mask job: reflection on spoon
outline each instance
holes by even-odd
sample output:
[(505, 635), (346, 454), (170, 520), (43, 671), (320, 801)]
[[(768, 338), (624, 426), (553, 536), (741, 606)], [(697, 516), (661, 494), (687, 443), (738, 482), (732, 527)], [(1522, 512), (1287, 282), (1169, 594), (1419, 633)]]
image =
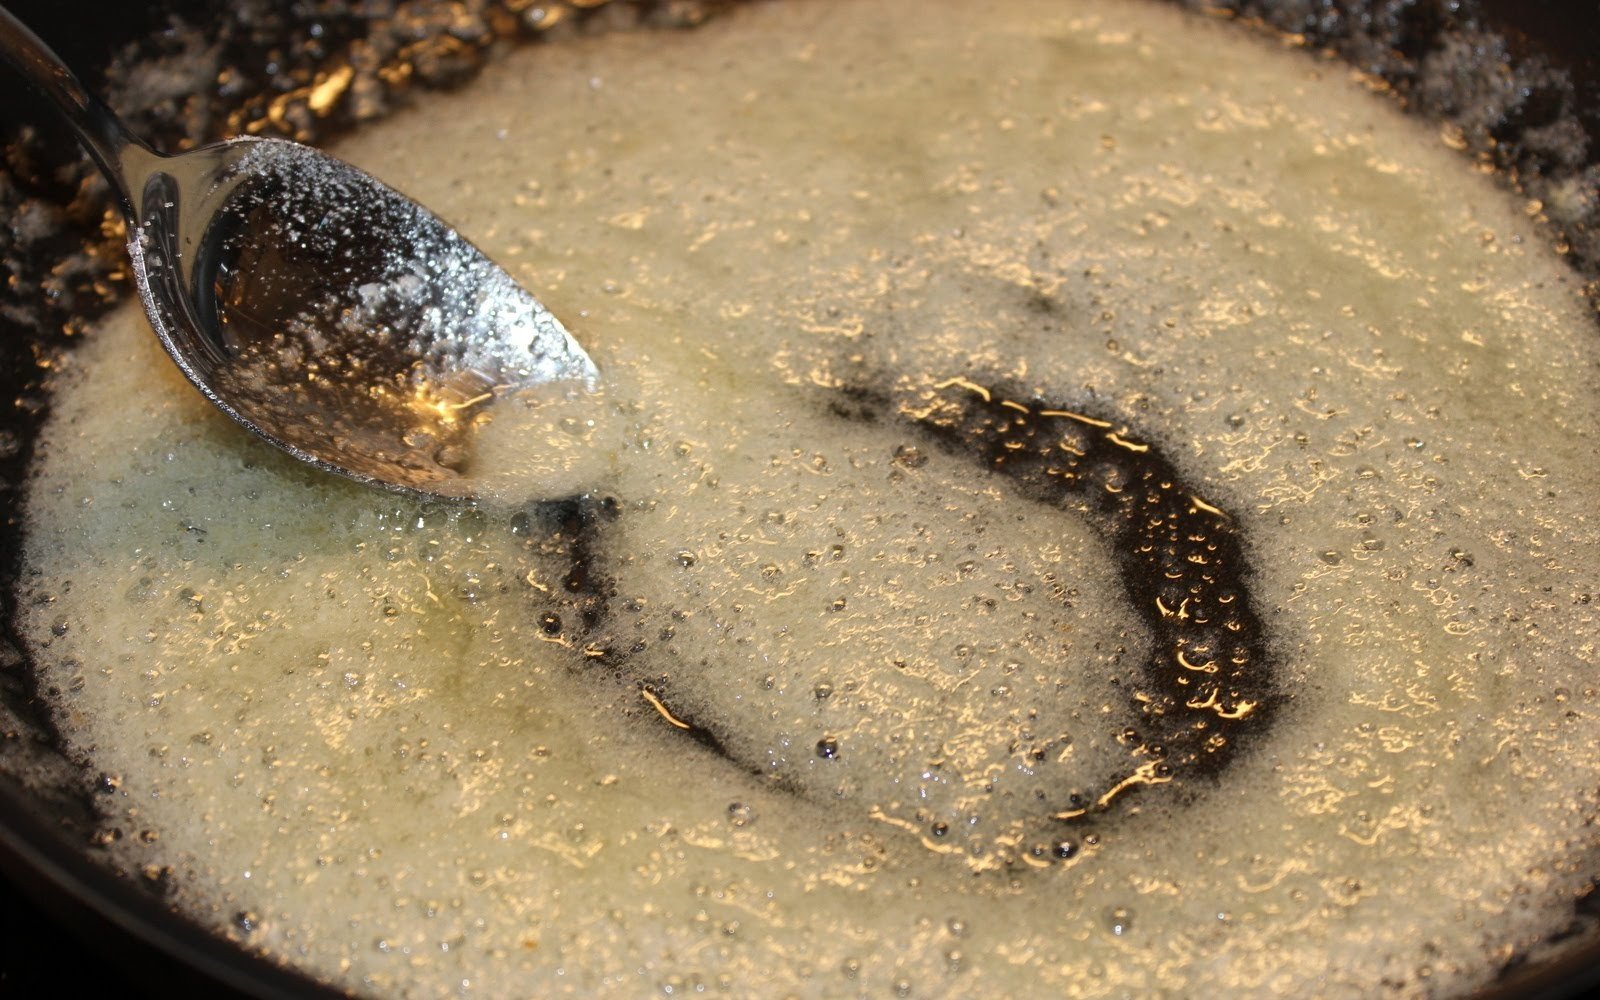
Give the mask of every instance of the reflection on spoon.
[(127, 223), (134, 275), (152, 327), (183, 373), (220, 409), (246, 428), (299, 459), (368, 484), (453, 499), (480, 495), (480, 476), (468, 472), (473, 434), (493, 404), (515, 400), (520, 424), (544, 400), (566, 400), (594, 389), (599, 376), (591, 360), (553, 316), (500, 268), (426, 209), (357, 169), (318, 150), (278, 139), (238, 138), (170, 157), (153, 151), (125, 128), (24, 25), (0, 8), (0, 54), (59, 108), (108, 180)]

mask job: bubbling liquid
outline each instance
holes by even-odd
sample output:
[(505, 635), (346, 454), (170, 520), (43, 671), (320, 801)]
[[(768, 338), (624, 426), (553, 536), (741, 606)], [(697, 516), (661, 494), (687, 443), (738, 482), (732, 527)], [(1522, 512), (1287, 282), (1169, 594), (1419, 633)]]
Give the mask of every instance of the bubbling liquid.
[[(71, 747), (109, 780), (107, 840), (193, 916), (261, 952), (372, 995), (1005, 995), (1442, 994), (1469, 990), (1565, 931), (1596, 867), (1595, 520), (1596, 333), (1576, 287), (1508, 196), (1335, 67), (1164, 8), (1083, 3), (814, 2), (743, 7), (692, 32), (581, 39), (504, 58), (476, 86), (360, 135), (339, 153), (441, 212), (561, 316), (607, 375), (606, 393), (561, 432), (598, 443), (572, 500), (522, 504), (510, 479), (481, 507), (411, 504), (307, 471), (246, 439), (189, 392), (132, 313), (115, 317), (75, 356), (30, 493), (30, 632)], [(516, 470), (517, 435), (498, 434), (482, 458)]]

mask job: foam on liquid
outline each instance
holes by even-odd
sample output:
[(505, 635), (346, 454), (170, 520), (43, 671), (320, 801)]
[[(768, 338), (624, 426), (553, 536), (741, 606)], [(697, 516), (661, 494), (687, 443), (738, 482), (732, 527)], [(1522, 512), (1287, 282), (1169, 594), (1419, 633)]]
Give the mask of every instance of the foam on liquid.
[[(603, 443), (586, 507), (414, 505), (307, 471), (248, 440), (187, 388), (133, 313), (114, 317), (79, 354), (49, 432), (31, 499), (32, 633), (70, 741), (94, 769), (115, 776), (116, 851), (168, 877), (179, 905), (251, 947), (374, 995), (674, 995), (935, 996), (1447, 993), (1472, 988), (1564, 926), (1595, 868), (1596, 706), (1596, 334), (1574, 285), (1506, 195), (1336, 67), (1171, 11), (1132, 4), (820, 1), (742, 8), (693, 32), (580, 40), (507, 56), (465, 95), (428, 101), (338, 151), (454, 222), (563, 319), (608, 376), (602, 420), (569, 428)], [(1045, 401), (1114, 416), (1130, 438), (1156, 443), (1245, 538), (1281, 693), (1275, 725), (1248, 738), (1221, 777), (1146, 788), (1085, 825), (1055, 820), (1066, 794), (1119, 781), (1149, 635), (1125, 604), (1106, 539), (1073, 512), (1038, 503), (976, 459), (930, 447), (914, 413), (967, 384), (1024, 386)], [(683, 721), (715, 732), (721, 754), (684, 735)]]

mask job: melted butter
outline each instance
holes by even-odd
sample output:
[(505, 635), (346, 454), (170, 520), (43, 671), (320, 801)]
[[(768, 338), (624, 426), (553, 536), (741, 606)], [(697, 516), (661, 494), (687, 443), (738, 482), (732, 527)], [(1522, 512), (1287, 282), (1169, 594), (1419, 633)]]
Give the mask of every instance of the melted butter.
[(607, 391), (567, 382), (504, 393), (490, 400), (483, 411), (462, 417), (467, 458), (461, 471), (477, 499), (493, 507), (507, 507), (539, 500), (564, 499), (601, 491), (620, 476), (617, 466), (626, 443), (627, 421), (615, 416), (607, 397), (629, 394), (616, 383)]
[[(952, 996), (1465, 991), (1564, 926), (1594, 863), (1594, 455), (1595, 333), (1572, 284), (1500, 191), (1369, 96), (1345, 71), (1159, 8), (1014, 2), (980, 18), (969, 5), (866, 0), (759, 6), (680, 34), (588, 39), (507, 57), (466, 95), (427, 102), (339, 151), (442, 213), (561, 316), (608, 377), (603, 398), (575, 403), (571, 439), (532, 442), (587, 507), (522, 505), (514, 422), (496, 420), (478, 458), (510, 470), (499, 502), (475, 509), (412, 505), (307, 472), (246, 440), (188, 390), (132, 314), (113, 319), (81, 353), (53, 423), (30, 501), (35, 640), (75, 750), (123, 782), (114, 804), (130, 864), (171, 865), (183, 907), (257, 949), (370, 994), (641, 994), (647, 991)], [(1106, 538), (1075, 512), (1041, 504), (973, 458), (931, 448), (913, 418), (949, 393), (1012, 384), (1171, 456), (1203, 501), (1239, 525), (1272, 646), (1280, 716), (1216, 780), (1142, 789), (1085, 826), (1053, 818), (1125, 777), (1139, 665), (1155, 640), (1126, 605)], [(721, 755), (684, 735), (683, 724), (713, 733)]]

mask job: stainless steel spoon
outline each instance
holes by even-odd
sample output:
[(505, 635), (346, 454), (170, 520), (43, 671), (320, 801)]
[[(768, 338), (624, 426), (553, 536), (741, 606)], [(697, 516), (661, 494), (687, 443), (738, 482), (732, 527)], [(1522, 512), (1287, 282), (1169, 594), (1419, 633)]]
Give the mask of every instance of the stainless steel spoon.
[(593, 384), (599, 376), (591, 360), (556, 319), (503, 270), (425, 208), (341, 160), (289, 141), (243, 137), (173, 155), (159, 154), (134, 136), (31, 31), (0, 7), (0, 55), (57, 106), (108, 181), (125, 219), (133, 273), (153, 330), (186, 376), (213, 403), (245, 428), (305, 462), (362, 482), (399, 491), (455, 498), (475, 495), (473, 477), (465, 473), (474, 418), (495, 399), (559, 381)]

